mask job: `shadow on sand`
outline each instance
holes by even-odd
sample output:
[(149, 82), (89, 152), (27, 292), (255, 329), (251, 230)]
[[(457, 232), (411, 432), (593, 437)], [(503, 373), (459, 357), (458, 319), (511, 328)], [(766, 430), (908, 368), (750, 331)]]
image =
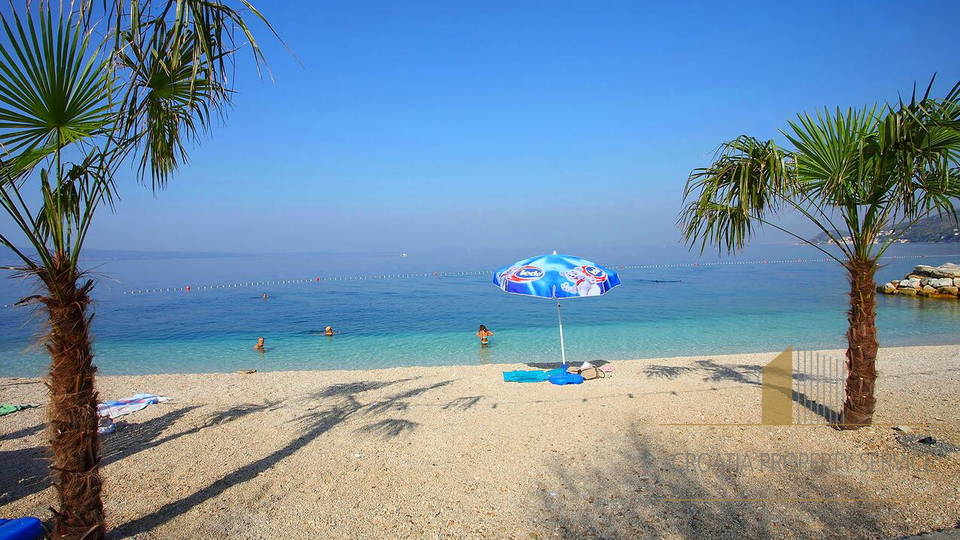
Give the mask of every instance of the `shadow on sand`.
[(730, 382), (761, 386), (760, 376), (762, 371), (762, 366), (746, 364), (739, 364), (733, 365), (719, 364), (712, 360), (700, 360), (693, 362), (693, 366), (671, 366), (654, 364), (645, 366), (644, 373), (649, 378), (675, 379), (681, 376), (691, 374), (700, 376), (704, 382)]
[[(755, 473), (732, 466), (704, 471), (675, 457), (685, 449), (666, 445), (667, 436), (637, 433), (641, 426), (634, 426), (629, 441), (620, 452), (613, 451), (604, 458), (575, 466), (568, 462), (559, 463), (538, 491), (541, 521), (560, 539), (709, 538), (872, 538), (878, 535), (883, 522), (894, 518), (887, 512), (895, 503), (837, 502), (829, 499), (868, 499), (876, 496), (866, 492), (853, 478), (835, 473)], [(749, 453), (750, 447), (725, 451)], [(761, 499), (793, 499), (788, 501), (770, 501)]]
[[(216, 497), (232, 487), (243, 483), (272, 468), (336, 426), (353, 417), (374, 419), (387, 414), (406, 410), (410, 405), (408, 400), (449, 384), (451, 380), (416, 387), (364, 404), (359, 401), (359, 394), (373, 390), (378, 390), (395, 384), (414, 381), (414, 378), (398, 381), (371, 381), (332, 385), (307, 396), (297, 401), (307, 412), (292, 420), (300, 429), (300, 434), (278, 449), (241, 467), (185, 497), (165, 504), (154, 512), (119, 526), (111, 532), (111, 537), (132, 536), (148, 532), (210, 499)], [(417, 423), (397, 418), (379, 419), (358, 429), (359, 433), (385, 438), (397, 437), (417, 428)]]
[[(746, 364), (727, 365), (719, 364), (711, 360), (694, 361), (693, 366), (672, 366), (656, 364), (645, 366), (644, 373), (648, 378), (657, 378), (673, 380), (682, 376), (691, 375), (701, 377), (704, 382), (729, 382), (753, 386), (762, 387), (761, 377), (762, 371), (762, 366)], [(822, 419), (829, 423), (838, 422), (839, 412), (827, 405), (819, 403), (802, 393), (794, 390), (792, 394), (793, 401)], [(826, 381), (826, 378), (817, 378), (808, 374), (796, 372), (792, 375), (795, 380), (802, 381)]]
[[(276, 406), (276, 402), (259, 405), (242, 405), (219, 411), (203, 419), (200, 424), (181, 431), (169, 433), (170, 428), (199, 406), (188, 406), (172, 410), (162, 415), (139, 423), (121, 420), (117, 421), (117, 432), (101, 436), (101, 467), (113, 463), (140, 452), (197, 432), (202, 429), (231, 422), (252, 413), (263, 411)], [(7, 503), (36, 493), (49, 487), (52, 479), (46, 447), (39, 446), (13, 451), (0, 451), (0, 484), (3, 490), (0, 494), (0, 502)], [(5, 435), (3, 439), (11, 440), (37, 433), (43, 429), (43, 424), (38, 425)]]

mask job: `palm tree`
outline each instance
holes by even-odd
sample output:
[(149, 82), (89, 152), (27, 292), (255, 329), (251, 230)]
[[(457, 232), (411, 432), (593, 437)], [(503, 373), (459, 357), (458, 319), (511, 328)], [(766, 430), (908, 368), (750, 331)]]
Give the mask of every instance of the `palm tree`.
[(245, 13), (266, 22), (245, 0), (237, 10), (217, 0), (119, 0), (107, 1), (79, 0), (56, 13), (47, 1), (1, 18), (0, 69), (0, 205), (15, 225), (16, 237), (0, 235), (0, 240), (22, 263), (10, 268), (19, 276), (37, 281), (39, 293), (21, 302), (36, 302), (47, 314), (47, 331), (41, 339), (50, 355), (48, 429), (59, 507), (54, 516), (54, 538), (103, 538), (106, 528), (102, 504), (93, 356), (90, 329), (90, 295), (95, 283), (79, 266), (81, 251), (97, 209), (115, 204), (117, 176), (122, 169), (154, 189), (162, 189), (180, 164), (187, 160), (186, 144), (199, 140), (223, 114), (232, 97), (225, 77), (237, 50), (249, 43), (258, 70), (264, 58), (243, 17)]
[[(876, 358), (879, 346), (875, 321), (876, 302), (874, 277), (878, 259), (912, 224), (934, 212), (958, 219), (953, 200), (960, 195), (960, 82), (942, 99), (930, 97), (933, 80), (920, 98), (915, 89), (909, 103), (816, 113), (815, 117), (803, 113), (781, 133), (790, 145), (783, 148), (772, 140), (764, 141), (744, 135), (721, 145), (711, 166), (693, 170), (687, 182), (680, 222), (687, 245), (704, 250), (709, 245), (732, 254), (742, 249), (761, 225), (771, 226), (818, 249), (845, 268), (850, 284), (846, 359), (847, 363), (846, 397), (837, 427), (854, 429), (871, 423), (875, 407)], [(787, 212), (803, 216), (836, 245), (838, 254), (772, 222)], [(884, 229), (893, 229), (893, 235), (880, 235)]]

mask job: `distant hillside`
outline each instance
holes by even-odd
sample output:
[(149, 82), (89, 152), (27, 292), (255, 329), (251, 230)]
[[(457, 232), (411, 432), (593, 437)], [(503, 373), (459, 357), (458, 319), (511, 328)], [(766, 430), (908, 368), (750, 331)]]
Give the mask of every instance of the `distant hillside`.
[[(942, 219), (937, 215), (920, 221), (910, 228), (900, 237), (901, 241), (913, 243), (917, 242), (926, 243), (960, 243), (960, 227), (952, 218), (946, 217)], [(826, 234), (821, 234), (812, 239), (816, 243), (829, 243)], [(892, 230), (886, 230), (881, 233), (881, 237), (885, 238), (891, 234)]]

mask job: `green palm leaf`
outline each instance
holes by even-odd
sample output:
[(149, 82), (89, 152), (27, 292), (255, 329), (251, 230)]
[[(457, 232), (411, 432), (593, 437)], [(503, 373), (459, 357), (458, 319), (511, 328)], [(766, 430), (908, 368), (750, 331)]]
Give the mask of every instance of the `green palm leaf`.
[(89, 35), (84, 33), (80, 24), (72, 24), (70, 19), (62, 17), (55, 21), (48, 5), (39, 11), (38, 21), (34, 21), (32, 13), (27, 12), (25, 25), (18, 14), (14, 12), (12, 24), (6, 17), (0, 17), (8, 46), (0, 48), (0, 148), (15, 177), (29, 171), (36, 163), (56, 150), (90, 137), (103, 130), (110, 121), (109, 81), (106, 61), (98, 58), (98, 51), (89, 49)]
[(149, 174), (155, 188), (163, 187), (177, 168), (188, 160), (187, 145), (195, 141), (210, 128), (212, 117), (222, 115), (223, 96), (229, 96), (229, 91), (216, 81), (207, 78), (209, 63), (218, 59), (194, 55), (199, 45), (194, 31), (175, 26), (168, 30), (165, 25), (159, 25), (156, 33), (146, 49), (133, 42), (129, 43), (121, 64), (132, 72), (131, 90), (124, 109), (126, 122), (123, 128), (124, 137), (139, 149), (139, 169), (141, 178)]

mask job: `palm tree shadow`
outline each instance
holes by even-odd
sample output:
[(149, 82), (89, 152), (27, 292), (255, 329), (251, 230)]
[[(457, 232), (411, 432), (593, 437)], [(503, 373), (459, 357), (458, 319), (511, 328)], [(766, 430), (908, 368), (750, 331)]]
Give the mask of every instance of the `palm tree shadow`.
[(378, 436), (385, 439), (397, 437), (404, 433), (416, 429), (419, 425), (418, 423), (403, 419), (393, 418), (388, 418), (358, 429), (358, 433), (364, 433)]
[(144, 450), (180, 437), (187, 432), (161, 438), (161, 435), (175, 423), (191, 411), (200, 407), (195, 405), (176, 409), (154, 418), (138, 423), (134, 422), (120, 421), (116, 423), (116, 433), (101, 435), (101, 466), (107, 465)]
[[(275, 466), (330, 430), (354, 416), (376, 416), (390, 411), (403, 410), (409, 405), (406, 400), (454, 382), (449, 380), (404, 391), (373, 402), (367, 405), (360, 404), (356, 394), (370, 390), (383, 388), (401, 381), (358, 383), (329, 387), (312, 395), (317, 397), (338, 399), (336, 403), (329, 406), (308, 408), (306, 413), (291, 421), (300, 426), (302, 433), (280, 448), (261, 458), (251, 462), (216, 480), (188, 496), (165, 504), (150, 514), (118, 526), (112, 533), (120, 537), (133, 536), (147, 532), (190, 510), (196, 506), (221, 494), (232, 487), (244, 483)], [(388, 419), (371, 425), (368, 432), (390, 437), (398, 435), (416, 427), (415, 423)]]
[[(189, 413), (200, 406), (194, 405), (176, 409), (154, 418), (141, 422), (118, 421), (116, 433), (101, 435), (101, 466), (105, 466), (150, 448), (156, 448), (166, 443), (197, 432), (203, 429), (228, 423), (253, 413), (269, 410), (276, 406), (276, 401), (255, 405), (240, 405), (219, 411), (207, 417), (199, 424), (189, 429), (165, 435), (168, 430)], [(0, 501), (11, 502), (46, 489), (50, 484), (49, 462), (45, 447), (35, 447), (14, 451), (0, 452), (0, 460), (4, 465), (0, 470), (0, 486), (7, 488), (0, 496)], [(12, 439), (36, 433), (43, 428), (42, 423), (32, 427), (4, 436)]]
[(828, 479), (821, 481), (816, 474), (794, 475), (772, 481), (749, 483), (750, 472), (738, 471), (736, 466), (722, 467), (708, 473), (687, 464), (681, 456), (684, 449), (665, 444), (641, 432), (620, 452), (609, 455), (607, 459), (585, 465), (561, 463), (554, 467), (554, 474), (538, 491), (538, 515), (557, 537), (564, 539), (703, 538), (765, 538), (780, 537), (813, 538), (827, 536), (839, 538), (877, 537), (886, 518), (883, 507), (852, 504), (794, 500), (784, 502), (757, 501), (761, 499), (845, 499), (869, 498), (870, 494), (852, 479), (839, 485)]
[(348, 396), (379, 389), (396, 384), (400, 384), (418, 379), (419, 377), (408, 378), (390, 381), (360, 381), (348, 383), (341, 383), (332, 385), (307, 397), (308, 400), (314, 400), (326, 398)]
[(43, 430), (44, 424), (40, 423), (17, 431), (3, 434), (0, 434), (0, 441), (10, 441), (21, 438), (30, 436), (38, 433)]
[(757, 386), (761, 386), (760, 376), (762, 372), (762, 366), (746, 364), (729, 365), (719, 364), (712, 360), (700, 360), (694, 362), (698, 369), (704, 372), (704, 381), (713, 382), (732, 382)]
[(792, 389), (791, 394), (792, 400), (801, 407), (810, 411), (813, 415), (821, 418), (831, 424), (839, 422), (840, 415), (839, 411), (826, 404), (819, 403), (805, 394)]
[(441, 407), (442, 410), (456, 410), (465, 411), (470, 409), (477, 405), (482, 400), (484, 396), (465, 396), (453, 399)]
[(694, 371), (695, 368), (687, 366), (648, 365), (644, 367), (644, 372), (647, 378), (652, 378), (675, 379), (684, 374)]
[(762, 366), (743, 364), (729, 365), (719, 364), (712, 360), (699, 360), (694, 362), (692, 366), (673, 366), (653, 364), (644, 368), (645, 375), (649, 378), (675, 379), (683, 375), (692, 374), (700, 374), (705, 382), (731, 382), (756, 386), (761, 386), (760, 376), (762, 372)]
[(101, 465), (107, 465), (147, 449), (158, 447), (163, 444), (200, 431), (204, 429), (226, 424), (252, 414), (274, 409), (280, 403), (276, 401), (266, 401), (260, 404), (242, 404), (218, 411), (207, 417), (200, 423), (191, 428), (164, 436), (165, 432), (188, 413), (200, 407), (195, 405), (180, 408), (153, 419), (138, 423), (118, 422), (116, 433), (102, 436)]
[(41, 491), (50, 486), (51, 476), (46, 447), (32, 447), (17, 450), (7, 451), (0, 450), (0, 461), (3, 465), (0, 469), (0, 505), (6, 504)]

